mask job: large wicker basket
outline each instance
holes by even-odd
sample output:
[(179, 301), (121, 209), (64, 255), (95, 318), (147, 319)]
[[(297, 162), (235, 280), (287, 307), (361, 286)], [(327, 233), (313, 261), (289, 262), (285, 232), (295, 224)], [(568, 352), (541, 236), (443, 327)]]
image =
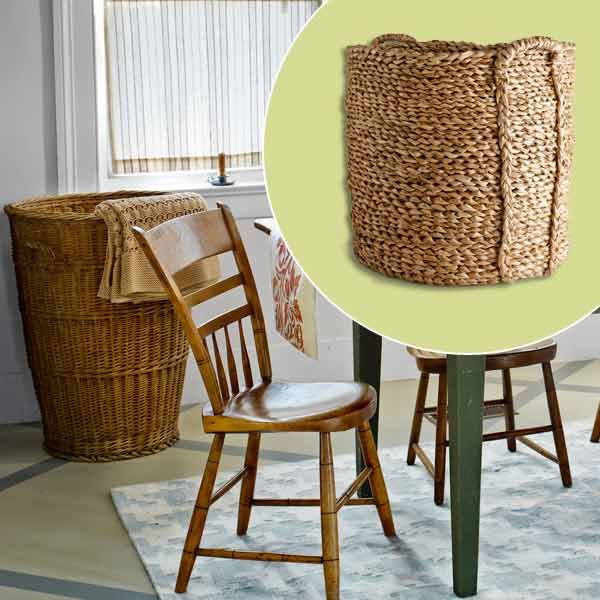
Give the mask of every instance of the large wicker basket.
[(37, 198), (11, 204), (5, 209), (10, 218), (14, 258), (28, 358), (42, 415), (46, 450), (53, 455), (81, 461), (105, 461), (129, 458), (158, 452), (178, 440), (178, 416), (188, 349), (183, 331), (168, 301), (116, 304), (96, 297), (106, 255), (107, 231), (103, 220), (92, 213), (96, 204), (107, 198), (146, 195), (139, 191)]
[(421, 283), (444, 285), (492, 284), (549, 275), (566, 259), (568, 249), (566, 200), (569, 185), (573, 139), (572, 99), (575, 74), (574, 45), (539, 37), (490, 46), (439, 41), (419, 42), (405, 35), (386, 35), (375, 39), (370, 45), (348, 47), (346, 100), (348, 183), (352, 199), (353, 248), (358, 259), (370, 268), (390, 276)]

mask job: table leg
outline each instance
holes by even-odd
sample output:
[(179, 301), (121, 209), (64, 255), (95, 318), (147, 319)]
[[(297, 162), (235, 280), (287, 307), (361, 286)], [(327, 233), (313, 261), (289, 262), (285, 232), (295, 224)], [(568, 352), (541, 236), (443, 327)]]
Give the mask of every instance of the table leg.
[[(353, 352), (354, 380), (370, 384), (376, 391), (378, 400), (376, 411), (370, 422), (372, 431), (376, 445), (378, 440), (379, 406), (379, 400), (381, 365), (381, 354), (382, 340), (381, 336), (363, 327), (357, 323), (353, 321)], [(366, 467), (361, 452), (357, 434), (356, 445), (356, 462), (357, 474)], [(358, 491), (358, 497), (371, 497), (372, 495), (368, 480)]]
[(482, 429), (485, 356), (449, 355), (448, 360), (448, 404), (450, 471), (453, 572), (454, 592), (459, 598), (477, 594), (481, 469)]

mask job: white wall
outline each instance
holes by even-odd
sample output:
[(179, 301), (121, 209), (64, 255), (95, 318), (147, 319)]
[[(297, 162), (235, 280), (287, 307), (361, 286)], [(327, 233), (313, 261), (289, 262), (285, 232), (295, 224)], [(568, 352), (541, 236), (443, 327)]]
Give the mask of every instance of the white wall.
[[(29, 196), (56, 192), (57, 186), (55, 111), (53, 73), (52, 2), (48, 0), (1, 0), (0, 5), (0, 175), (0, 201), (2, 205), (14, 200)], [(27, 368), (15, 288), (14, 273), (9, 249), (10, 243), (8, 221), (3, 212), (0, 218), (0, 343), (0, 421), (15, 421), (35, 418), (37, 410), (30, 377)]]
[[(0, 0), (0, 79), (2, 90), (0, 97), (0, 164), (1, 200), (3, 204), (32, 195), (57, 193), (57, 165), (53, 68), (52, 18), (50, 0)], [(273, 332), (269, 280), (270, 251), (267, 237), (253, 228), (253, 218), (245, 217), (239, 223), (254, 269), (268, 324), (274, 370), (279, 377), (297, 379), (350, 379), (352, 375), (351, 322), (320, 297), (318, 301), (320, 360), (314, 361), (305, 357), (286, 344)], [(0, 422), (34, 420), (38, 414), (30, 376), (27, 369), (18, 310), (13, 269), (10, 257), (8, 223), (3, 213), (0, 220), (0, 325)], [(600, 317), (591, 317), (560, 337), (559, 360), (575, 360), (599, 356)], [(402, 346), (384, 340), (383, 379), (411, 377), (415, 375), (414, 366)], [(184, 395), (184, 402), (195, 402), (203, 398), (202, 389), (194, 364), (190, 360)], [(260, 207), (254, 216), (267, 216), (264, 198), (255, 205)], [(237, 214), (249, 214), (255, 212), (247, 207)]]

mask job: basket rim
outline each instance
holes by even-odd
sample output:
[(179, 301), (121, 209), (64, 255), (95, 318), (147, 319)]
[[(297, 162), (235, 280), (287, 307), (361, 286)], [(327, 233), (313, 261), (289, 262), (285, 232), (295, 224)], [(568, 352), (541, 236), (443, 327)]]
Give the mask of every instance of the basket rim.
[(87, 213), (72, 211), (55, 211), (52, 207), (64, 202), (79, 200), (97, 200), (99, 204), (104, 200), (128, 197), (134, 198), (139, 197), (165, 195), (172, 192), (147, 190), (128, 190), (124, 189), (112, 192), (95, 192), (62, 194), (56, 195), (51, 194), (30, 197), (4, 205), (4, 211), (9, 217), (16, 216), (37, 219), (64, 221), (100, 221), (104, 220), (93, 212)]
[[(384, 34), (377, 37), (367, 44), (354, 44), (346, 46), (346, 51), (350, 53), (359, 52), (379, 52), (384, 54), (401, 52), (408, 53), (415, 53), (423, 57), (429, 56), (438, 59), (457, 60), (475, 57), (490, 57), (504, 51), (517, 51), (538, 47), (548, 50), (575, 50), (576, 44), (570, 41), (561, 41), (545, 36), (532, 36), (518, 39), (511, 42), (500, 42), (492, 44), (479, 44), (474, 42), (458, 41), (433, 40), (419, 41), (404, 34)], [(453, 51), (448, 48), (453, 46), (457, 48)]]

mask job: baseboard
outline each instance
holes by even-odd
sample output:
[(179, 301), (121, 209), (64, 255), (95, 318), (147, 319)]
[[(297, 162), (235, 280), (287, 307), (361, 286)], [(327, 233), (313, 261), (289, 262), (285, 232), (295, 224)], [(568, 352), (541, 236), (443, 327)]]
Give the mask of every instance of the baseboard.
[(40, 415), (31, 377), (29, 372), (22, 373), (9, 373), (0, 374), (0, 388), (2, 391), (2, 400), (0, 403), (0, 423), (12, 423), (25, 422), (39, 420)]

